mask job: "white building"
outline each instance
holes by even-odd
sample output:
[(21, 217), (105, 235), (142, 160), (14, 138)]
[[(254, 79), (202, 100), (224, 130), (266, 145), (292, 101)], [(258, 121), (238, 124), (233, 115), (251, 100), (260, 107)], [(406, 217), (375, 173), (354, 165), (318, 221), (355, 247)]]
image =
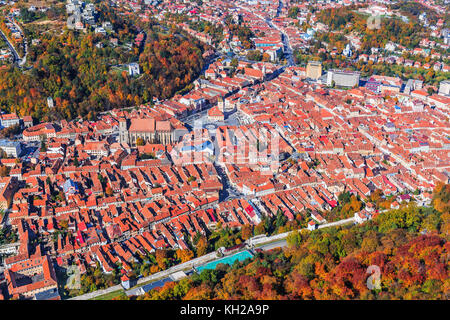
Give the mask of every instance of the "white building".
[(130, 63), (128, 66), (129, 71), (129, 75), (132, 76), (139, 75), (140, 73), (140, 68), (138, 63)]
[(2, 114), (0, 117), (1, 122), (1, 126), (5, 128), (15, 125), (19, 125), (20, 121), (19, 117), (15, 114)]
[(329, 70), (327, 73), (327, 85), (330, 86), (334, 83), (338, 86), (347, 87), (353, 87), (359, 85), (360, 76), (359, 72), (348, 71), (336, 70)]
[(47, 100), (47, 104), (49, 108), (53, 108), (54, 106), (54, 102), (52, 97), (48, 97)]
[(361, 211), (355, 213), (354, 216), (356, 222), (360, 224), (366, 221), (371, 219), (373, 215), (365, 210), (361, 210)]
[(447, 80), (440, 82), (439, 91), (439, 95), (450, 95), (450, 80)]
[(4, 139), (1, 139), (0, 142), (0, 149), (1, 149), (8, 155), (6, 156), (11, 156), (16, 158), (19, 157), (19, 156), (21, 152), (21, 146), (20, 142), (12, 141)]
[(346, 47), (345, 48), (342, 53), (343, 55), (347, 57), (351, 57), (353, 53), (352, 52), (350, 43), (347, 43)]

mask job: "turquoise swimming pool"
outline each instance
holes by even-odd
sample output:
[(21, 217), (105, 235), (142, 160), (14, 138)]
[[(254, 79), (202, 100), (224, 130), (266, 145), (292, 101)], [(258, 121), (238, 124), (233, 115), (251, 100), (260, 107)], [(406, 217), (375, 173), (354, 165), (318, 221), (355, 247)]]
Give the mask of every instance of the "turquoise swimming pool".
[(199, 273), (204, 270), (210, 269), (214, 270), (218, 264), (222, 264), (220, 263), (231, 265), (236, 261), (243, 261), (248, 258), (252, 258), (254, 256), (248, 251), (243, 251), (230, 256), (225, 257), (221, 259), (214, 261), (198, 267), (196, 269), (198, 273)]

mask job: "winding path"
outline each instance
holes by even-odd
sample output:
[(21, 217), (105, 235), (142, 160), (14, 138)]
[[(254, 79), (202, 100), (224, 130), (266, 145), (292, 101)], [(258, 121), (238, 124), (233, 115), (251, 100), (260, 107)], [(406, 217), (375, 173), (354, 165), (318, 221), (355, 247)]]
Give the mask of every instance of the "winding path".
[(8, 46), (13, 54), (14, 58), (13, 63), (17, 63), (19, 67), (22, 67), (26, 62), (26, 60), (28, 52), (28, 45), (26, 40), (25, 35), (21, 27), (15, 22), (14, 18), (12, 18), (8, 17), (8, 19), (20, 32), (23, 38), (24, 48), (25, 53), (23, 58), (20, 58), (20, 57), (16, 49), (9, 39), (4, 33), (1, 29), (0, 32), (3, 39), (7, 42)]

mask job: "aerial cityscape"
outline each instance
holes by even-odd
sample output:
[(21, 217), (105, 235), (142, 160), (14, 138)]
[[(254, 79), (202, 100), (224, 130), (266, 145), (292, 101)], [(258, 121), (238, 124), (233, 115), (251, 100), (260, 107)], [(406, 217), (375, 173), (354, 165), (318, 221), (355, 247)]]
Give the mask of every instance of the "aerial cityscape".
[(437, 0), (0, 0), (0, 300), (398, 300), (448, 300), (450, 296), (450, 33), (450, 0)]

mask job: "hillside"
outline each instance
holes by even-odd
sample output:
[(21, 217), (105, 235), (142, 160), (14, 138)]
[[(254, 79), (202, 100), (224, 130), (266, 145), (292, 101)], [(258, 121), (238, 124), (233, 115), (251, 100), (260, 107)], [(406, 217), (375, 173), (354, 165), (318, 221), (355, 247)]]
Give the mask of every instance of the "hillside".
[[(30, 115), (39, 120), (45, 121), (63, 119), (73, 119), (80, 116), (94, 119), (97, 113), (115, 108), (132, 107), (148, 102), (152, 102), (153, 98), (166, 99), (183, 89), (196, 78), (203, 66), (202, 55), (206, 47), (188, 35), (180, 33), (175, 29), (170, 31), (152, 21), (144, 22), (133, 16), (125, 18), (106, 6), (98, 5), (99, 20), (110, 24), (111, 31), (102, 34), (89, 29), (85, 32), (67, 29), (65, 22), (62, 31), (60, 26), (55, 29), (55, 22), (64, 23), (64, 15), (56, 20), (49, 16), (51, 10), (39, 15), (22, 14), (17, 20), (22, 24), (29, 45), (26, 68), (21, 68), (11, 65), (7, 68), (0, 70), (0, 107), (7, 112), (13, 112), (21, 116)], [(132, 62), (139, 62), (141, 71), (140, 76), (130, 76), (127, 65)], [(48, 96), (54, 100), (55, 109), (50, 109), (47, 104)]]

